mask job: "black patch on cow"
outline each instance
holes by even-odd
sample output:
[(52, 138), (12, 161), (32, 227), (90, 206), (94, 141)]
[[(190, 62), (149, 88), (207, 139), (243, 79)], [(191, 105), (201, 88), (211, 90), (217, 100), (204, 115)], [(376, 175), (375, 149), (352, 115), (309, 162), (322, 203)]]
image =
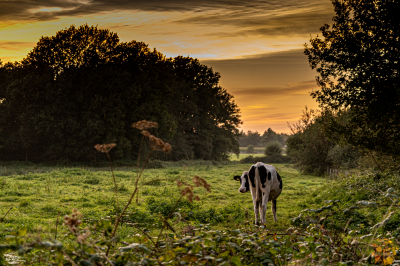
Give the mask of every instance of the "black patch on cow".
[(249, 187), (248, 175), (246, 173), (244, 177), (245, 179), (245, 185), (246, 191), (249, 191), (250, 190)]
[(268, 172), (268, 180), (271, 180), (271, 172)]
[(277, 200), (273, 200), (272, 203), (273, 208), (275, 213), (276, 213), (277, 207)]
[(261, 183), (263, 188), (265, 188), (265, 186), (267, 175), (267, 169), (263, 166), (259, 166), (258, 169)]
[(265, 192), (263, 192), (263, 197), (265, 194)]
[(282, 185), (282, 180), (278, 172), (277, 173), (277, 178), (280, 183), (279, 187), (282, 191), (283, 183)]
[(249, 178), (252, 186), (253, 188), (257, 187), (255, 185), (254, 178), (255, 180), (255, 167), (254, 165), (250, 168), (249, 173)]
[(241, 176), (234, 176), (233, 179), (237, 181), (240, 181)]

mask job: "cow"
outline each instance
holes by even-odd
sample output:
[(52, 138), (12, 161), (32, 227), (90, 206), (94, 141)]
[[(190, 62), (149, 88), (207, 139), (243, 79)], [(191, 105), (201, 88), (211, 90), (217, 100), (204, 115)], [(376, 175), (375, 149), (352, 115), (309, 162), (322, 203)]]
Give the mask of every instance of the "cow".
[(260, 220), (259, 213), (261, 217), (261, 224), (265, 224), (266, 220), (265, 217), (267, 206), (267, 202), (270, 201), (272, 202), (272, 211), (274, 219), (274, 222), (277, 222), (276, 209), (277, 211), (277, 199), (280, 194), (282, 190), (282, 180), (280, 176), (274, 167), (274, 166), (265, 164), (261, 162), (259, 162), (250, 167), (249, 171), (244, 171), (241, 176), (234, 176), (234, 180), (242, 182), (239, 191), (240, 193), (244, 193), (250, 191), (252, 196), (254, 208), (255, 218), (255, 224), (258, 225)]

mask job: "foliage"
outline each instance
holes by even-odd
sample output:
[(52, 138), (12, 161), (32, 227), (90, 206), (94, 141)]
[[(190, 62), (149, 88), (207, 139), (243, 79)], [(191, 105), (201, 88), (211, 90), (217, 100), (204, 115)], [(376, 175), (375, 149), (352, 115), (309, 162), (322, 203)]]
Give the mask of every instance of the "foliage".
[(311, 173), (319, 175), (323, 174), (326, 170), (326, 168), (329, 164), (327, 161), (327, 157), (330, 150), (334, 147), (335, 143), (326, 136), (323, 131), (323, 121), (325, 117), (317, 113), (312, 109), (308, 111), (307, 106), (300, 120), (295, 124), (291, 126), (289, 125), (293, 134), (287, 139), (287, 153), (304, 173)]
[(281, 144), (278, 142), (271, 142), (266, 145), (265, 150), (264, 152), (265, 156), (271, 156), (269, 157), (276, 156), (282, 156), (282, 151)]
[(343, 168), (347, 169), (356, 168), (358, 165), (358, 161), (360, 157), (359, 151), (353, 147), (354, 146), (348, 145), (341, 146), (337, 144), (329, 150), (327, 156), (327, 162), (334, 168), (338, 169), (342, 167)]
[(291, 162), (291, 158), (288, 156), (277, 155), (271, 156), (254, 156), (254, 157), (250, 155), (241, 159), (240, 158), (240, 163), (245, 164), (255, 164), (258, 162), (263, 162), (268, 164), (272, 164), (279, 163), (277, 164), (284, 163), (289, 163)]
[(310, 45), (305, 44), (305, 53), (308, 57), (311, 67), (316, 69), (319, 74), (317, 81), (319, 89), (310, 94), (317, 100), (324, 111), (335, 111), (339, 119), (333, 118), (326, 124), (329, 132), (337, 134), (342, 140), (352, 145), (384, 154), (397, 156), (397, 161), (400, 154), (400, 136), (399, 132), (400, 114), (399, 66), (398, 61), (400, 49), (398, 40), (400, 36), (398, 10), (400, 6), (399, 2), (394, 0), (374, 1), (332, 0), (335, 10), (332, 27), (326, 24), (321, 27), (322, 36), (310, 39)]
[(249, 145), (253, 145), (255, 147), (265, 147), (266, 144), (270, 142), (278, 142), (283, 146), (288, 136), (288, 134), (284, 133), (278, 133), (274, 131), (270, 128), (266, 129), (263, 134), (264, 135), (260, 135), (260, 133), (256, 131), (255, 132), (249, 131), (246, 133), (242, 131), (241, 136), (239, 140), (239, 144), (241, 147), (245, 147)]
[(246, 153), (251, 154), (253, 154), (255, 150), (253, 145), (249, 145), (248, 147), (247, 145)]
[[(116, 143), (117, 147), (110, 152), (112, 159), (137, 158), (141, 138), (132, 133), (131, 122), (147, 119), (158, 122), (158, 128), (154, 134), (170, 142), (175, 148), (167, 155), (158, 153), (154, 159), (167, 160), (194, 159), (217, 160), (227, 160), (230, 152), (238, 154), (238, 127), (241, 123), (238, 107), (229, 93), (219, 86), (219, 74), (195, 59), (188, 57), (165, 58), (159, 51), (149, 49), (147, 45), (141, 42), (120, 42), (117, 34), (95, 27), (83, 26), (73, 27), (57, 32), (55, 36), (41, 38), (35, 47), (21, 62), (0, 64), (0, 160), (20, 160), (37, 162), (54, 160), (68, 162), (74, 161), (89, 162), (104, 160), (92, 147), (98, 143)], [(149, 151), (149, 147), (145, 145), (142, 149)]]

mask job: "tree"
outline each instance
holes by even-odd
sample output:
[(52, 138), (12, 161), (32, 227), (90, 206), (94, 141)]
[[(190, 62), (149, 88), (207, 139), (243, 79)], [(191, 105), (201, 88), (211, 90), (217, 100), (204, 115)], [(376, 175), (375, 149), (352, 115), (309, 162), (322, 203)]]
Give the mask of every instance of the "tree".
[(400, 2), (393, 0), (381, 0), (377, 1), (367, 0), (332, 0), (335, 10), (332, 27), (326, 24), (320, 28), (323, 37), (318, 37), (310, 39), (311, 45), (305, 45), (305, 53), (308, 57), (311, 67), (316, 69), (319, 74), (317, 81), (319, 89), (311, 93), (325, 111), (339, 112), (345, 112), (346, 119), (332, 119), (325, 124), (328, 130), (340, 135), (341, 139), (355, 146), (391, 155), (400, 155), (400, 69), (399, 65), (400, 51), (400, 18), (398, 14)]
[(297, 164), (302, 172), (307, 173), (322, 175), (330, 165), (327, 159), (330, 149), (334, 147), (335, 143), (327, 137), (323, 130), (324, 124), (325, 116), (313, 110), (308, 110), (306, 106), (305, 112), (304, 110), (300, 120), (293, 125), (288, 125), (292, 133), (287, 140), (287, 153), (291, 158), (293, 162)]
[(136, 158), (141, 138), (131, 127), (131, 123), (145, 119), (156, 122), (160, 125), (152, 133), (173, 145), (173, 150), (166, 158), (164, 154), (155, 155), (160, 159), (209, 159), (222, 160), (227, 159), (229, 152), (239, 153), (238, 142), (238, 127), (241, 123), (239, 110), (231, 95), (219, 85), (220, 74), (208, 67), (200, 64), (197, 59), (187, 57), (167, 58), (156, 50), (150, 50), (147, 45), (141, 42), (120, 42), (118, 36), (110, 31), (84, 25), (77, 28), (73, 26), (67, 29), (59, 31), (55, 36), (42, 38), (24, 60), (14, 63), (0, 64), (0, 110), (0, 157), (4, 160), (18, 160), (45, 161), (53, 160), (92, 161), (104, 158), (93, 149), (94, 144), (114, 142), (118, 145), (111, 152), (115, 159), (130, 157)]

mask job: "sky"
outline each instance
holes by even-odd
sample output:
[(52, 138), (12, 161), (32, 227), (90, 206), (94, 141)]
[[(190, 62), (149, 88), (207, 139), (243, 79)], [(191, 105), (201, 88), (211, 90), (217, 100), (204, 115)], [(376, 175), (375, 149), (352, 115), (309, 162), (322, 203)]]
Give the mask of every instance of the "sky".
[(21, 60), (29, 53), (42, 36), (54, 36), (57, 31), (67, 28), (71, 25), (79, 26), (85, 24), (106, 28), (118, 34), (120, 41), (142, 41), (170, 58), (180, 55), (194, 57), (221, 74), (220, 85), (228, 90), (233, 96), (240, 109), (243, 122), (241, 129), (262, 132), (270, 127), (277, 132), (290, 132), (287, 123), (293, 124), (299, 119), (305, 107), (315, 109), (319, 106), (308, 94), (318, 88), (315, 81), (316, 71), (311, 69), (304, 53), (304, 44), (319, 33), (319, 28), (325, 24), (331, 24), (334, 11), (330, 0), (145, 0), (0, 0), (0, 59), (4, 62)]

